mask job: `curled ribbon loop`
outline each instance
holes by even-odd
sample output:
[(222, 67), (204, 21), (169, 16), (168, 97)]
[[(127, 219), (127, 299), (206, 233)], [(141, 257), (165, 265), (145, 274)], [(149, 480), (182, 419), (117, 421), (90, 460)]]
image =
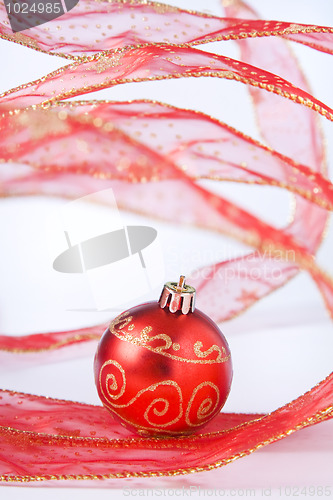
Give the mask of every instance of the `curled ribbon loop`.
[[(233, 237), (254, 249), (249, 255), (216, 263), (194, 273), (190, 282), (197, 288), (199, 306), (217, 321), (230, 320), (304, 270), (310, 274), (321, 292), (329, 313), (333, 316), (333, 279), (318, 266), (314, 257), (320, 245), (330, 212), (333, 208), (333, 186), (327, 176), (322, 137), (316, 121), (316, 113), (333, 122), (333, 110), (313, 96), (301, 71), (286, 48), (287, 39), (333, 55), (333, 28), (283, 22), (258, 20), (255, 12), (243, 2), (235, 2), (226, 7), (226, 17), (222, 18), (152, 2), (129, 0), (81, 1), (60, 19), (49, 21), (47, 30), (37, 26), (26, 32), (13, 34), (9, 28), (4, 5), (0, 5), (0, 37), (49, 54), (66, 58), (71, 63), (39, 79), (7, 91), (0, 96), (0, 192), (3, 197), (39, 194), (75, 197), (112, 186), (120, 206), (128, 210), (179, 224), (189, 224)], [(173, 476), (212, 469), (226, 465), (298, 430), (333, 417), (333, 377), (333, 373), (307, 393), (268, 415), (233, 414), (221, 413), (207, 427), (205, 433), (195, 432), (191, 437), (159, 439), (135, 437), (114, 421), (103, 407), (0, 390), (0, 433), (1, 439), (0, 480), (6, 482), (99, 480), (118, 481), (131, 477)], [(156, 101), (142, 100), (128, 102), (68, 100), (74, 97), (124, 83), (200, 76), (230, 79), (246, 84), (252, 96), (264, 145), (219, 120), (194, 110), (187, 110)], [(290, 191), (295, 197), (293, 220), (283, 229), (274, 227), (232, 202), (202, 187), (201, 179), (275, 186)], [(32, 363), (49, 356), (51, 351), (61, 358), (63, 352), (99, 339), (105, 324), (79, 330), (18, 336), (0, 335), (0, 359), (11, 360), (23, 355)], [(240, 40), (241, 60), (236, 60), (195, 48), (209, 41)], [(121, 404), (114, 399), (123, 395), (119, 367), (115, 366), (115, 371), (105, 388), (113, 405)], [(214, 411), (216, 395), (212, 386), (212, 396), (199, 406), (194, 392), (191, 411), (202, 419)], [(147, 419), (157, 419), (160, 412), (175, 411), (157, 397), (154, 408), (147, 408)], [(253, 278), (253, 267), (266, 271), (266, 279), (260, 281)], [(223, 303), (215, 302), (216, 290), (223, 292)], [(252, 37), (261, 39), (260, 44), (252, 45)]]

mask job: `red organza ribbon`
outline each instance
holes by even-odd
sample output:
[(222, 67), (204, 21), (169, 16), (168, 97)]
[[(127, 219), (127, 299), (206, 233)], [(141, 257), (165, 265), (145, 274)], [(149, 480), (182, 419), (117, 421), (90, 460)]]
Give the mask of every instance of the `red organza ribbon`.
[[(258, 20), (254, 12), (242, 2), (227, 7), (227, 19), (182, 10), (160, 4), (125, 1), (100, 2), (81, 0), (78, 5), (59, 20), (48, 22), (47, 29), (38, 27), (13, 35), (6, 19), (4, 6), (0, 6), (0, 34), (3, 38), (75, 61), (35, 82), (29, 82), (0, 96), (1, 196), (45, 194), (74, 197), (111, 186), (120, 207), (179, 224), (191, 224), (231, 236), (255, 248), (251, 255), (214, 264), (193, 275), (192, 283), (197, 287), (199, 306), (218, 321), (230, 319), (285, 283), (303, 269), (308, 271), (316, 283), (331, 315), (333, 311), (333, 281), (314, 261), (333, 203), (333, 187), (326, 174), (322, 140), (316, 121), (316, 112), (333, 121), (333, 110), (312, 96), (303, 75), (285, 46), (284, 38), (306, 44), (317, 50), (333, 53), (333, 28)], [(101, 479), (180, 474), (219, 467), (302, 428), (333, 417), (333, 379), (331, 375), (302, 397), (268, 415), (221, 414), (202, 434), (180, 439), (135, 438), (113, 421), (104, 408), (5, 391), (1, 392), (1, 439), (0, 474), (3, 481)], [(228, 78), (247, 84), (252, 94), (262, 137), (269, 147), (257, 142), (225, 124), (201, 113), (151, 101), (118, 102), (63, 100), (122, 83), (193, 76)], [(203, 187), (201, 179), (244, 182), (278, 186), (294, 193), (296, 204), (293, 221), (284, 229), (275, 228), (237, 205)], [(79, 330), (14, 337), (0, 336), (2, 355), (15, 359), (23, 355), (33, 363), (40, 352), (56, 351), (61, 355), (65, 349), (97, 339), (103, 331), (103, 325)], [(210, 40), (242, 39), (240, 61), (194, 48)], [(254, 279), (252, 271), (254, 267), (265, 271), (265, 280)], [(227, 299), (222, 304), (215, 301), (217, 288)], [(252, 37), (264, 37), (259, 45), (251, 45)], [(232, 272), (233, 280), (225, 280)]]
[(2, 480), (23, 482), (51, 480), (102, 479), (117, 479), (133, 477), (155, 477), (161, 475), (172, 476), (214, 469), (227, 464), (296, 431), (332, 417), (333, 409), (329, 387), (333, 379), (332, 375), (309, 392), (285, 406), (268, 415), (250, 414), (221, 414), (205, 428), (205, 432), (190, 437), (161, 439), (135, 437), (114, 421), (104, 408), (66, 401), (61, 401), (8, 391), (1, 391), (1, 398), (6, 407), (8, 426), (0, 427), (2, 441), (1, 468), (9, 472), (2, 475)]
[[(332, 28), (313, 25), (306, 25), (287, 22), (252, 19), (235, 19), (239, 15), (232, 12), (230, 18), (222, 18), (203, 13), (186, 11), (170, 5), (146, 1), (134, 0), (130, 3), (125, 0), (102, 1), (82, 0), (70, 13), (61, 16), (61, 20), (55, 20), (48, 22), (46, 30), (44, 25), (31, 28), (25, 33), (11, 33), (4, 4), (0, 4), (0, 37), (51, 54), (55, 54), (70, 59), (93, 54), (110, 49), (116, 49), (130, 45), (162, 43), (182, 45), (188, 44), (193, 46), (219, 40), (236, 40), (248, 38), (278, 36), (304, 44), (321, 51), (333, 54)], [(238, 2), (237, 9), (239, 13), (242, 3)], [(244, 15), (248, 16), (248, 12), (244, 11)]]

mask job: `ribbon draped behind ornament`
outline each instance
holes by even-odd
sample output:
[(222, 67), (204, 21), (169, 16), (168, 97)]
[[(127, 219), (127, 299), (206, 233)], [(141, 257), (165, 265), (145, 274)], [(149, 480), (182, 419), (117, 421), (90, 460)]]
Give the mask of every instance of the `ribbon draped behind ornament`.
[[(103, 2), (81, 0), (73, 10), (43, 27), (32, 28), (25, 34), (11, 34), (4, 7), (0, 5), (0, 37), (73, 60), (72, 63), (34, 82), (27, 83), (0, 96), (1, 196), (36, 194), (76, 197), (111, 186), (120, 207), (172, 222), (185, 223), (229, 235), (253, 247), (253, 254), (208, 266), (191, 280), (198, 290), (198, 305), (217, 321), (230, 319), (288, 281), (302, 269), (307, 270), (315, 281), (332, 316), (333, 310), (333, 281), (314, 261), (333, 203), (333, 187), (326, 174), (321, 134), (316, 123), (315, 111), (333, 122), (333, 110), (313, 97), (293, 56), (287, 51), (284, 38), (305, 44), (317, 50), (333, 54), (333, 28), (258, 20), (255, 13), (240, 1), (226, 8), (227, 19), (191, 12), (160, 4), (123, 1)], [(297, 430), (333, 417), (332, 374), (307, 393), (269, 415), (222, 414), (208, 426), (206, 433), (179, 439), (137, 438), (115, 423), (104, 408), (1, 390), (1, 437), (0, 476), (3, 481), (102, 479), (179, 474), (212, 469), (229, 463)], [(193, 76), (228, 78), (247, 84), (253, 97), (261, 134), (268, 147), (215, 119), (201, 113), (147, 100), (120, 103), (107, 101), (61, 101), (121, 83)], [(293, 220), (286, 229), (277, 229), (228, 200), (205, 189), (200, 182), (201, 178), (278, 186), (295, 194), (296, 204)], [(53, 350), (61, 356), (65, 349), (100, 338), (104, 325), (78, 330), (15, 337), (0, 335), (0, 347), (4, 357), (26, 356), (33, 363), (38, 355)], [(200, 50), (194, 47), (212, 40), (241, 40), (241, 61)], [(254, 280), (251, 273), (253, 267), (266, 270), (266, 281)], [(228, 298), (222, 305), (212, 298), (219, 289)], [(225, 274), (232, 271), (235, 278), (226, 285)], [(273, 273), (273, 265), (279, 267), (280, 274)], [(288, 116), (289, 129), (285, 130), (285, 116)], [(284, 261), (273, 260), (277, 255), (284, 256)], [(254, 44), (250, 38), (262, 38)], [(142, 208), (141, 198), (148, 200)]]
[[(19, 33), (13, 34), (9, 26), (5, 6), (0, 4), (0, 37), (37, 50), (69, 59), (74, 59), (104, 51), (148, 42), (150, 44), (158, 43), (198, 45), (213, 41), (225, 40), (235, 40), (258, 37), (279, 36), (307, 45), (318, 50), (332, 54), (333, 48), (332, 34), (333, 28), (276, 21), (269, 21), (257, 19), (236, 19), (237, 15), (231, 14), (230, 18), (222, 18), (203, 13), (183, 10), (170, 5), (147, 1), (134, 0), (130, 3), (126, 0), (114, 0), (110, 2), (89, 0), (79, 1), (74, 11), (61, 16), (61, 22), (55, 20), (48, 22), (47, 28), (39, 26), (30, 28), (27, 34)], [(237, 10), (241, 4), (238, 2)]]

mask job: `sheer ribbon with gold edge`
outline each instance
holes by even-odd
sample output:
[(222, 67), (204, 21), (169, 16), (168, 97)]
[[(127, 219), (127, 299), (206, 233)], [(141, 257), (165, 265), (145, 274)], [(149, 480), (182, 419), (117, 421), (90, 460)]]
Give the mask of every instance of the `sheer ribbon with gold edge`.
[[(333, 110), (310, 95), (304, 78), (289, 53), (286, 59), (284, 40), (267, 38), (261, 41), (260, 52), (243, 41), (243, 62), (204, 52), (190, 46), (214, 39), (231, 39), (281, 35), (327, 52), (332, 53), (332, 29), (235, 18), (242, 16), (249, 18), (254, 15), (245, 5), (238, 2), (232, 18), (221, 19), (150, 3), (122, 2), (92, 2), (81, 0), (76, 8), (61, 19), (61, 30), (68, 32), (78, 23), (81, 39), (69, 42), (63, 34), (55, 35), (59, 20), (48, 23), (50, 33), (44, 36), (37, 27), (24, 34), (10, 35), (4, 20), (1, 36), (37, 49), (75, 59), (75, 63), (1, 95), (2, 196), (44, 194), (74, 197), (111, 185), (121, 207), (169, 221), (191, 224), (230, 235), (257, 249), (252, 255), (216, 264), (206, 269), (205, 280), (198, 278), (199, 304), (215, 319), (230, 319), (296, 275), (300, 268), (308, 270), (316, 282), (332, 315), (333, 308), (333, 286), (331, 278), (316, 265), (313, 257), (320, 243), (332, 205), (332, 186), (325, 173), (322, 142), (313, 111), (333, 120)], [(4, 481), (99, 479), (181, 474), (219, 467), (248, 454), (299, 429), (332, 417), (333, 380), (331, 375), (308, 393), (269, 415), (220, 415), (201, 436), (162, 440), (134, 438), (116, 424), (103, 408), (2, 391), (2, 434), (1, 476)], [(267, 148), (225, 125), (203, 114), (148, 101), (127, 103), (89, 102), (72, 103), (58, 101), (121, 83), (190, 76), (211, 76), (238, 80), (259, 90), (254, 99), (263, 136), (274, 149)], [(293, 222), (284, 230), (276, 229), (233, 203), (204, 189), (199, 183), (202, 178), (276, 185), (295, 193), (297, 202)], [(25, 336), (15, 338), (1, 337), (1, 348), (15, 356), (34, 351), (62, 350), (67, 346), (97, 339), (100, 328), (94, 327), (77, 331)], [(272, 273), (266, 281), (251, 279), (251, 266), (268, 269), (277, 255), (282, 256), (279, 279)], [(129, 30), (123, 30), (119, 21), (119, 32), (109, 37), (103, 28), (119, 13)], [(245, 270), (226, 288), (223, 274), (227, 268), (236, 270), (240, 260)], [(218, 287), (229, 299), (222, 304), (214, 303), (210, 293)], [(278, 98), (280, 117), (273, 121), (269, 113)], [(138, 14), (144, 19), (149, 13), (149, 24), (132, 27)], [(170, 29), (170, 15), (175, 23), (186, 23), (185, 35), (178, 26)], [(66, 154), (77, 141), (82, 141), (73, 158)], [(61, 424), (55, 428), (50, 420), (55, 411)], [(286, 134), (283, 119), (286, 112), (291, 126)], [(271, 44), (275, 44), (273, 69), (270, 64)], [(92, 16), (82, 18), (83, 6), (92, 11)], [(97, 29), (102, 39), (91, 47)], [(182, 218), (178, 215), (177, 199), (182, 201)], [(107, 149), (113, 143), (113, 156)], [(177, 40), (179, 31), (185, 38)], [(102, 147), (94, 146), (98, 139)]]
[(11, 33), (4, 4), (0, 4), (0, 37), (37, 50), (69, 59), (76, 59), (107, 50), (149, 42), (151, 44), (164, 42), (180, 45), (189, 44), (194, 46), (213, 41), (275, 36), (280, 36), (309, 46), (324, 52), (333, 53), (333, 28), (313, 25), (255, 19), (222, 18), (203, 13), (184, 10), (170, 5), (138, 0), (129, 2), (125, 0), (115, 0), (111, 2), (106, 0), (80, 0), (74, 10), (58, 19), (51, 20), (45, 25), (33, 27), (23, 33)]
[(88, 480), (139, 477), (174, 476), (190, 473), (206, 471), (226, 465), (294, 432), (332, 417), (333, 411), (331, 389), (333, 374), (307, 393), (281, 408), (267, 415), (251, 414), (220, 414), (206, 427), (204, 432), (195, 434), (190, 437), (166, 438), (142, 438), (136, 437), (114, 421), (104, 408), (75, 402), (56, 400), (8, 391), (1, 391), (2, 403), (6, 405), (7, 421), (0, 428), (2, 446), (0, 465), (2, 482), (24, 482), (84, 479)]

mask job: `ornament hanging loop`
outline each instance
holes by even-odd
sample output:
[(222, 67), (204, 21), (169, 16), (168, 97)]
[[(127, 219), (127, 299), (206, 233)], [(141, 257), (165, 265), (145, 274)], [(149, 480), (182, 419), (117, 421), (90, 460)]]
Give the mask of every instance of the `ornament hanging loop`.
[(191, 286), (185, 284), (185, 276), (181, 275), (178, 283), (176, 282), (167, 282), (164, 286), (159, 300), (159, 304), (161, 308), (168, 308), (171, 313), (179, 311), (183, 314), (187, 314), (194, 311), (195, 307), (195, 300), (196, 290)]
[(181, 275), (179, 279), (179, 282), (177, 288), (177, 292), (180, 293), (182, 292), (185, 284), (185, 276), (183, 275)]

